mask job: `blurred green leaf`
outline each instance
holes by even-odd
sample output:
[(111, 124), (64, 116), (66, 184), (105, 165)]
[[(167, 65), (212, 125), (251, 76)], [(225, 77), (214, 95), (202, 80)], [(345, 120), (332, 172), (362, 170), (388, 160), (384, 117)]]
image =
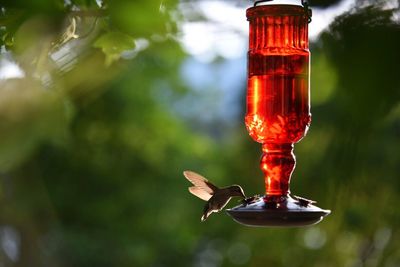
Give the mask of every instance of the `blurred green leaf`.
[(158, 34), (164, 35), (167, 31), (167, 25), (172, 23), (167, 12), (162, 12), (161, 7), (163, 1), (155, 0), (150, 1), (144, 0), (133, 1), (125, 0), (118, 0), (118, 4), (114, 5), (110, 5), (110, 16), (111, 24), (119, 30), (131, 34), (136, 37), (144, 37), (146, 38)]
[(126, 34), (119, 32), (107, 32), (99, 37), (94, 43), (94, 47), (99, 48), (102, 50), (106, 57), (106, 61), (105, 62), (106, 66), (110, 66), (110, 65), (121, 57), (121, 53), (125, 51), (135, 49), (135, 43), (134, 39), (130, 36)]

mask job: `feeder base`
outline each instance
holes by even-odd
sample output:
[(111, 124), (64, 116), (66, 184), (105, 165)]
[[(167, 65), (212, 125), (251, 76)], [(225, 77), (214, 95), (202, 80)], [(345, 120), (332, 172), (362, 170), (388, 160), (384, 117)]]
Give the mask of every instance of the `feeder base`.
[(231, 209), (226, 210), (229, 215), (237, 222), (248, 226), (271, 227), (269, 226), (284, 227), (295, 227), (311, 225), (318, 223), (326, 216), (330, 214), (331, 210), (324, 210), (314, 205), (314, 201), (309, 200), (299, 197), (287, 195), (285, 196), (255, 196), (244, 200), (242, 204)]

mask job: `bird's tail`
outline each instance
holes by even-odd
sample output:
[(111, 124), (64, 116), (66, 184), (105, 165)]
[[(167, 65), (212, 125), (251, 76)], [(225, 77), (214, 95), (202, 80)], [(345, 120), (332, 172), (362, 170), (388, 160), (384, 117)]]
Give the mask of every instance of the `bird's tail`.
[(203, 223), (206, 219), (207, 221), (208, 215), (209, 217), (212, 212), (212, 210), (210, 206), (210, 202), (207, 202), (205, 206), (204, 204), (203, 215), (202, 217), (201, 215), (201, 220)]
[(207, 203), (204, 208), (203, 214), (201, 218), (201, 221), (204, 222), (209, 216), (209, 215), (213, 212), (209, 210), (209, 203)]

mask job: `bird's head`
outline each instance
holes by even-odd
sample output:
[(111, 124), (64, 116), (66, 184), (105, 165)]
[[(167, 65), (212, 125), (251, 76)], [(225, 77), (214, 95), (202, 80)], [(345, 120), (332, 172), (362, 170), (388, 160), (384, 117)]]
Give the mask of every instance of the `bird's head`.
[(246, 198), (246, 197), (242, 188), (238, 185), (232, 185), (230, 188), (230, 190), (232, 194), (232, 196), (237, 196), (241, 197)]

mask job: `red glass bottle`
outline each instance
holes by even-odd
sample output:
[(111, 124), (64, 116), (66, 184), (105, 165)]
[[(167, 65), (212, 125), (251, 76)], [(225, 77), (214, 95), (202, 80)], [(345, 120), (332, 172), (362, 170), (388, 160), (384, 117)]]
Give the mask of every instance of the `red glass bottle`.
[(285, 195), (289, 193), (289, 181), (295, 165), (295, 160), (293, 152), (293, 144), (299, 141), (307, 132), (311, 119), (309, 99), (309, 77), (310, 53), (308, 49), (308, 18), (303, 6), (287, 5), (266, 5), (247, 10), (247, 17), (250, 23), (249, 39), (248, 70), (247, 113), (245, 119), (246, 126), (250, 135), (254, 140), (263, 144), (263, 154), (261, 162), (261, 168), (265, 175), (266, 194), (269, 196), (274, 195)]
[(245, 120), (246, 127), (251, 137), (256, 141), (262, 144), (261, 168), (264, 174), (265, 186), (265, 195), (261, 197), (256, 196), (245, 200), (243, 204), (227, 211), (234, 219), (242, 224), (260, 226), (299, 226), (313, 224), (321, 221), (323, 217), (329, 214), (330, 210), (323, 210), (314, 205), (315, 202), (296, 196), (290, 195), (290, 179), (296, 163), (292, 147), (305, 136), (311, 121), (309, 93), (310, 63), (310, 57), (308, 37), (308, 25), (311, 13), (307, 5), (293, 5), (273, 4), (268, 0), (265, 5), (254, 6), (247, 10), (247, 17), (250, 24), (249, 39), (248, 64), (247, 109)]

